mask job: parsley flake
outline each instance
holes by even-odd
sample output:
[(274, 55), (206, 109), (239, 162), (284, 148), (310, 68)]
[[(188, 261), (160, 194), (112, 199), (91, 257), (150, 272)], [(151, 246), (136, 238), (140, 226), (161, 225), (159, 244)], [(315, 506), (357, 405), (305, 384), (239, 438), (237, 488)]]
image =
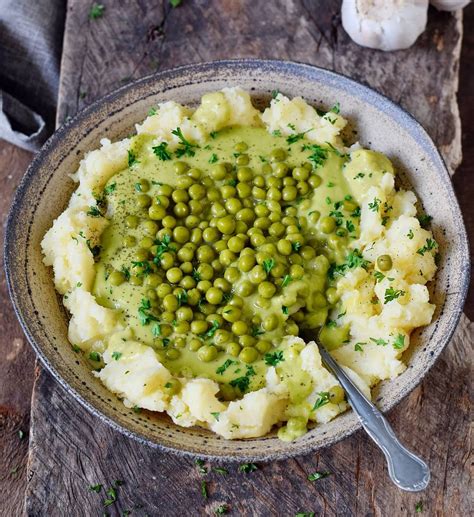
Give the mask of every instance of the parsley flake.
[(330, 396), (329, 392), (320, 392), (318, 393), (319, 397), (315, 402), (315, 403), (312, 409), (313, 411), (318, 409), (322, 407), (330, 402)]
[(163, 142), (156, 146), (152, 147), (153, 152), (155, 156), (157, 156), (160, 160), (164, 161), (172, 159), (171, 158), (171, 153), (167, 150), (168, 144), (167, 142)]
[(277, 352), (269, 353), (265, 353), (264, 358), (265, 364), (271, 366), (275, 366), (280, 362), (284, 361), (283, 351), (275, 351)]

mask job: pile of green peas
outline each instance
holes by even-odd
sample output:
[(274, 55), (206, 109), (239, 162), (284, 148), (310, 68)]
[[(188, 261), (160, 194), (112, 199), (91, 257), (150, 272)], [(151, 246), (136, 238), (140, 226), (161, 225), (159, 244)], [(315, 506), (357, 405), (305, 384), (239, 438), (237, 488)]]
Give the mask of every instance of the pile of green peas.
[[(298, 200), (311, 195), (312, 191), (321, 185), (322, 179), (308, 161), (297, 167), (290, 167), (286, 161), (288, 152), (281, 148), (274, 149), (260, 167), (250, 168), (247, 143), (241, 142), (235, 145), (233, 162), (214, 163), (205, 172), (182, 161), (175, 161), (176, 185), (161, 184), (154, 186), (144, 177), (135, 184), (137, 213), (125, 216), (125, 227), (140, 231), (141, 239), (127, 233), (123, 237), (123, 246), (132, 249), (130, 276), (119, 270), (112, 271), (107, 279), (113, 287), (125, 282), (142, 287), (150, 306), (147, 313), (152, 317), (145, 323), (159, 322), (159, 334), (154, 341), (170, 360), (177, 359), (185, 346), (204, 362), (214, 361), (222, 351), (248, 364), (257, 360), (273, 348), (272, 336), (297, 335), (306, 317), (304, 308), (280, 314), (271, 311), (271, 299), (284, 291), (289, 282), (301, 280), (305, 274), (305, 265), (316, 257), (317, 242), (306, 233), (309, 224), (319, 223), (319, 229), (327, 235), (337, 230), (334, 218), (314, 212), (307, 218), (298, 216)], [(337, 302), (336, 289), (330, 288), (316, 302), (320, 308)], [(250, 299), (260, 309), (261, 316), (248, 309)], [(345, 236), (333, 234), (339, 240)]]

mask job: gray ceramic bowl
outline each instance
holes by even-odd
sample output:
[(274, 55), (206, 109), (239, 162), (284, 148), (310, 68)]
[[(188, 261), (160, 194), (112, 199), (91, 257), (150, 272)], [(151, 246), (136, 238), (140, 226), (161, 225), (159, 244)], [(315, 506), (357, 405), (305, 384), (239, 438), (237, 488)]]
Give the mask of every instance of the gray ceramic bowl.
[(31, 164), (17, 192), (8, 221), (5, 246), (5, 263), (11, 298), (25, 334), (45, 366), (62, 386), (96, 416), (124, 434), (155, 447), (173, 451), (229, 460), (256, 460), (277, 459), (310, 452), (332, 444), (354, 432), (360, 426), (353, 412), (347, 412), (326, 425), (320, 425), (293, 443), (280, 442), (274, 434), (258, 439), (228, 441), (199, 428), (186, 429), (176, 426), (167, 417), (143, 413), (138, 415), (127, 408), (94, 377), (67, 341), (67, 315), (54, 289), (51, 270), (43, 266), (40, 244), (43, 235), (66, 206), (74, 185), (67, 175), (76, 170), (84, 153), (97, 147), (101, 138), (119, 139), (129, 134), (135, 123), (143, 119), (152, 105), (160, 101), (175, 100), (185, 104), (196, 104), (204, 93), (237, 84), (251, 92), (257, 106), (262, 107), (268, 102), (271, 90), (277, 89), (290, 96), (300, 95), (315, 105), (329, 107), (339, 100), (344, 115), (356, 126), (361, 143), (386, 153), (394, 162), (400, 174), (400, 182), (414, 189), (427, 212), (433, 216), (433, 230), (441, 250), (440, 268), (431, 289), (437, 308), (433, 323), (416, 333), (407, 359), (409, 368), (395, 380), (381, 384), (374, 394), (378, 405), (384, 412), (393, 407), (419, 383), (451, 338), (461, 313), (468, 285), (469, 258), (466, 235), (461, 214), (446, 167), (429, 136), (413, 118), (385, 97), (343, 76), (310, 66), (278, 61), (242, 60), (218, 62), (186, 66), (145, 78), (118, 90), (91, 105), (55, 133)]

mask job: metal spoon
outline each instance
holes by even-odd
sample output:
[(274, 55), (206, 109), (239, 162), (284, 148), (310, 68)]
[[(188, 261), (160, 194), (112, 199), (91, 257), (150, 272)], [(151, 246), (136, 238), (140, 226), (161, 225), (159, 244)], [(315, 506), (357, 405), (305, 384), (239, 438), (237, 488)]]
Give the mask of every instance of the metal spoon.
[(367, 433), (383, 452), (387, 460), (389, 475), (396, 486), (405, 491), (416, 492), (426, 488), (430, 479), (430, 471), (428, 465), (420, 458), (403, 446), (397, 438), (393, 430), (383, 415), (363, 394), (317, 339), (315, 339), (323, 361), (337, 378), (347, 394), (348, 401), (357, 415)]

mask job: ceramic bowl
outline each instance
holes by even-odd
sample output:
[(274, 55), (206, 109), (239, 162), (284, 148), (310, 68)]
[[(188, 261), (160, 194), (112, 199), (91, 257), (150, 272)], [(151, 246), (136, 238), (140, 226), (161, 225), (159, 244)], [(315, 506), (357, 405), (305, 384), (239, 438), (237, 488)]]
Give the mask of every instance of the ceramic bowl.
[(65, 209), (75, 185), (68, 175), (76, 170), (85, 153), (98, 147), (100, 138), (121, 139), (133, 130), (134, 124), (144, 119), (150, 107), (158, 102), (172, 100), (191, 105), (196, 104), (204, 93), (233, 85), (239, 85), (250, 92), (257, 107), (264, 107), (269, 101), (271, 91), (277, 89), (291, 97), (299, 95), (314, 105), (329, 108), (338, 100), (344, 115), (357, 130), (359, 142), (390, 156), (399, 172), (399, 184), (415, 190), (425, 210), (433, 216), (433, 231), (441, 251), (439, 270), (431, 286), (432, 300), (438, 306), (432, 324), (416, 332), (407, 359), (408, 369), (395, 380), (381, 383), (375, 391), (375, 400), (381, 411), (387, 411), (405, 397), (424, 377), (452, 336), (460, 317), (468, 285), (469, 258), (466, 235), (460, 210), (445, 166), (434, 144), (422, 127), (396, 104), (365, 86), (329, 71), (291, 62), (251, 60), (237, 60), (190, 65), (150, 76), (121, 88), (89, 106), (55, 133), (36, 156), (19, 187), (10, 212), (5, 243), (5, 264), (11, 298), (25, 334), (44, 365), (61, 385), (94, 415), (128, 436), (154, 447), (216, 459), (260, 461), (287, 457), (310, 452), (328, 446), (349, 435), (360, 427), (356, 416), (349, 411), (325, 425), (319, 425), (292, 443), (281, 442), (274, 432), (264, 438), (229, 441), (203, 429), (178, 427), (167, 417), (143, 412), (138, 414), (127, 408), (94, 377), (79, 355), (73, 351), (67, 340), (68, 317), (54, 289), (51, 270), (43, 265), (40, 242), (56, 217)]

